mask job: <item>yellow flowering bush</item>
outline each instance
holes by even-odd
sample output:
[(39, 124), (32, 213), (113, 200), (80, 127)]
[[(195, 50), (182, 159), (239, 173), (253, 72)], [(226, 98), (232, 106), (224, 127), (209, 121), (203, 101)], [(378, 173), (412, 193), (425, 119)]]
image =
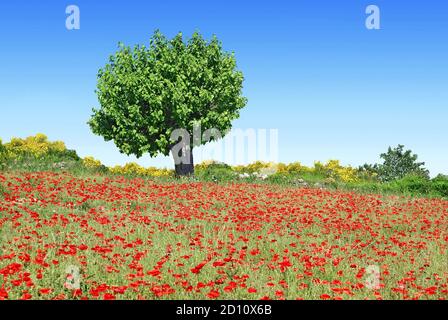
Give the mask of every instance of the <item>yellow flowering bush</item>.
[(168, 177), (173, 176), (173, 170), (165, 169), (160, 169), (153, 167), (148, 167), (150, 168), (146, 168), (146, 175), (154, 177)]
[(330, 177), (343, 182), (355, 182), (359, 180), (357, 173), (357, 170), (353, 168), (350, 166), (345, 167), (341, 165), (339, 160), (330, 160), (324, 165), (323, 166), (324, 170), (326, 170), (329, 176)]
[(235, 172), (240, 173), (244, 173), (246, 169), (246, 166), (242, 165), (238, 165), (236, 166), (232, 166), (232, 168)]
[(294, 162), (289, 164), (279, 163), (274, 165), (277, 169), (277, 173), (282, 174), (297, 174), (310, 173), (314, 172), (314, 169), (301, 164), (300, 162)]
[(90, 156), (83, 158), (82, 162), (84, 167), (91, 169), (97, 169), (101, 167), (102, 167), (102, 163), (98, 160)]
[(127, 163), (126, 165), (122, 166), (117, 165), (111, 168), (110, 167), (110, 172), (117, 174), (130, 175), (144, 175), (146, 169), (142, 167), (136, 163), (131, 162), (133, 163)]
[(268, 162), (256, 161), (256, 162), (249, 164), (246, 166), (246, 170), (249, 172), (259, 172), (265, 169), (271, 168), (273, 165), (273, 164)]
[(13, 137), (10, 142), (5, 144), (4, 146), (6, 150), (8, 157), (15, 158), (25, 155), (30, 155), (39, 158), (44, 156), (50, 153), (61, 153), (67, 151), (66, 147), (64, 142), (61, 141), (49, 142), (47, 136), (41, 133), (39, 133), (34, 136), (31, 136), (24, 139)]
[(282, 163), (278, 163), (276, 166), (277, 170), (277, 173), (279, 173), (283, 174), (288, 173), (288, 167), (287, 165)]
[(125, 175), (138, 175), (142, 176), (161, 177), (168, 177), (173, 175), (173, 171), (168, 169), (160, 169), (153, 167), (145, 168), (136, 163), (132, 162), (133, 163), (128, 163), (123, 166), (116, 166), (109, 168), (110, 173)]
[(233, 166), (232, 168), (235, 172), (240, 173), (253, 173), (257, 172), (258, 173), (268, 171), (278, 171), (277, 164), (270, 162), (257, 161), (255, 162), (247, 165), (243, 165)]

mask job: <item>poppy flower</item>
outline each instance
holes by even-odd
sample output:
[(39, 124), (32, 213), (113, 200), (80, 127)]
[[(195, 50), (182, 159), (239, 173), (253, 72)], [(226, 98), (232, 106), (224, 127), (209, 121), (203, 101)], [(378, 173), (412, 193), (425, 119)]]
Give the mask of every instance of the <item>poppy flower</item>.
[(211, 299), (215, 299), (219, 297), (220, 295), (220, 293), (216, 290), (211, 290), (207, 295), (207, 297)]

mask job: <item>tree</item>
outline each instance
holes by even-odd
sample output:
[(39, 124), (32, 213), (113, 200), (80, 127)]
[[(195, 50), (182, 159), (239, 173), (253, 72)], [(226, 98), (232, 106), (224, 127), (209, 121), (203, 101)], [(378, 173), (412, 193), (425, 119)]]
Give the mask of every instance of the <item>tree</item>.
[(404, 151), (404, 145), (398, 145), (398, 147), (394, 148), (389, 147), (387, 153), (380, 154), (380, 157), (384, 160), (382, 164), (376, 164), (373, 166), (367, 165), (363, 166), (365, 170), (375, 171), (381, 181), (391, 181), (401, 179), (408, 175), (417, 175), (425, 178), (429, 178), (429, 171), (423, 167), (426, 162), (417, 162), (418, 155), (414, 154), (409, 150)]
[[(139, 157), (148, 152), (151, 157), (161, 154), (174, 156), (176, 175), (190, 175), (194, 173), (193, 154), (193, 147), (221, 138), (218, 134), (209, 134), (207, 139), (191, 139), (196, 128), (224, 133), (231, 129), (231, 121), (239, 117), (239, 112), (246, 104), (247, 100), (242, 95), (243, 74), (237, 70), (234, 54), (223, 51), (221, 42), (214, 36), (208, 43), (199, 33), (195, 32), (190, 39), (184, 42), (182, 33), (178, 33), (173, 39), (169, 40), (157, 30), (150, 40), (149, 47), (136, 45), (133, 49), (120, 43), (118, 51), (109, 58), (109, 63), (99, 71), (96, 91), (100, 105), (100, 109), (93, 109), (93, 114), (88, 123), (93, 133), (102, 136), (107, 142), (112, 140), (122, 153)], [(185, 134), (181, 135), (178, 129)]]

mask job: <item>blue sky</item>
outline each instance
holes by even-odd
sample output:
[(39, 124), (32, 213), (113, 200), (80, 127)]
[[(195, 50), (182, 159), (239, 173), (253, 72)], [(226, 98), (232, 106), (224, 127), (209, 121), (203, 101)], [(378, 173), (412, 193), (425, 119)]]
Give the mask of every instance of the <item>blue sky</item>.
[[(404, 144), (418, 154), (433, 174), (448, 173), (448, 139), (446, 124), (448, 113), (448, 3), (440, 0), (397, 1), (363, 0), (325, 1), (321, 0), (261, 1), (80, 1), (1, 1), (0, 6), (0, 33), (1, 37), (0, 64), (0, 136), (4, 141), (13, 136), (23, 137), (40, 132), (46, 133), (50, 139), (64, 140), (69, 148), (76, 149), (81, 156), (91, 155), (109, 165), (126, 163), (135, 159), (120, 154), (114, 145), (91, 133), (86, 123), (93, 107), (98, 106), (95, 92), (97, 70), (106, 63), (109, 55), (116, 51), (119, 40), (130, 45), (147, 43), (156, 28), (171, 37), (181, 30), (186, 36), (198, 30), (206, 37), (216, 34), (227, 50), (235, 52), (239, 68), (245, 75), (244, 93), (249, 102), (233, 126), (239, 128), (273, 128), (279, 130), (279, 160), (283, 162), (299, 161), (310, 166), (315, 160), (339, 159), (345, 164), (358, 165), (379, 160), (377, 156), (391, 145)], [(72, 3), (80, 7), (82, 29), (69, 31), (65, 27), (65, 8)], [(375, 3), (381, 10), (381, 30), (366, 30), (365, 25), (365, 7)], [(173, 166), (170, 158), (144, 156), (139, 162), (147, 166)]]

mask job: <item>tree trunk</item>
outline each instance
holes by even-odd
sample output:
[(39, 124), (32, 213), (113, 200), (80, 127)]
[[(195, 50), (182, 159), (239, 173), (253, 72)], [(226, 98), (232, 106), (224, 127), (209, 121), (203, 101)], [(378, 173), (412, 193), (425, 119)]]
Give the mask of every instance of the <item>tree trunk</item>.
[(189, 157), (189, 161), (187, 161), (187, 163), (182, 162), (178, 164), (175, 163), (175, 173), (176, 177), (189, 176), (193, 176), (194, 174), (194, 169), (193, 154), (193, 150), (189, 151), (190, 155)]

